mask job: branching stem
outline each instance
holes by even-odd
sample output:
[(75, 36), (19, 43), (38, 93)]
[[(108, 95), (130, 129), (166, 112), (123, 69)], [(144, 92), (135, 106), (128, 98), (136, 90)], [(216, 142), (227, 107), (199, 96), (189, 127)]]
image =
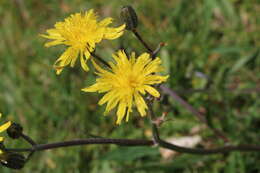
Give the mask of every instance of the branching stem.
[(231, 146), (233, 145), (228, 146), (211, 149), (195, 148), (190, 148), (178, 146), (174, 144), (167, 142), (161, 139), (160, 136), (158, 128), (156, 123), (153, 123), (156, 121), (152, 121), (157, 117), (155, 117), (152, 106), (152, 101), (147, 101), (149, 113), (150, 119), (151, 117), (152, 128), (153, 138), (155, 143), (159, 146), (163, 148), (167, 148), (167, 149), (183, 153), (195, 154), (200, 155), (205, 155), (221, 153), (226, 153), (234, 151), (240, 151), (249, 152), (256, 151), (260, 152), (260, 146), (245, 145)]
[(97, 138), (79, 139), (67, 141), (53, 143), (45, 144), (37, 144), (30, 148), (5, 148), (5, 151), (14, 152), (33, 152), (47, 150), (60, 148), (67, 147), (78, 146), (94, 144), (114, 144), (116, 145), (132, 147), (137, 146), (150, 146), (159, 145), (160, 147), (183, 153), (195, 154), (202, 155), (213, 154), (222, 153), (226, 153), (234, 151), (252, 152), (253, 151), (260, 152), (260, 146), (252, 145), (247, 145), (229, 146), (221, 147), (213, 149), (191, 148), (183, 147), (172, 144), (165, 141), (160, 138), (158, 129), (156, 125), (157, 124), (152, 124), (153, 128), (153, 133), (154, 141), (152, 140), (136, 139), (125, 139)]
[(226, 142), (229, 142), (229, 139), (219, 130), (209, 126), (206, 119), (205, 118), (203, 114), (198, 111), (192, 106), (178, 95), (175, 91), (163, 85), (160, 86), (160, 87), (164, 93), (168, 94), (170, 96), (175, 100), (178, 102), (194, 115), (198, 117), (197, 118), (203, 123), (206, 124), (208, 128), (212, 130), (214, 134), (222, 139)]

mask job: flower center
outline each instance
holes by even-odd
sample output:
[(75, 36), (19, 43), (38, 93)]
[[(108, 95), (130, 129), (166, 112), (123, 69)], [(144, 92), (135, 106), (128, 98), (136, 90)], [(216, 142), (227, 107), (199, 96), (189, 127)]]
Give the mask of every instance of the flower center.
[(73, 31), (71, 37), (68, 39), (71, 40), (72, 44), (79, 48), (83, 48), (85, 47), (87, 42), (91, 39), (89, 39), (90, 35), (89, 37), (90, 34), (89, 31), (83, 28), (80, 28), (78, 27), (73, 29), (75, 30)]
[(137, 80), (136, 76), (130, 75), (128, 79), (128, 81), (129, 87), (134, 88), (135, 88), (139, 85), (139, 81)]

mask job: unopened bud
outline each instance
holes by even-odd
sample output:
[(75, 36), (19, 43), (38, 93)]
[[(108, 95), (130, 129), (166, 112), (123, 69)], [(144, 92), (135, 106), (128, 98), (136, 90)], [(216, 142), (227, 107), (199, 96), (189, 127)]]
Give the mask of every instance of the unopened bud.
[(136, 13), (134, 9), (130, 6), (124, 6), (121, 10), (121, 11), (120, 15), (122, 19), (125, 23), (126, 25), (126, 29), (129, 30), (133, 30), (137, 28), (138, 24), (138, 18)]
[(1, 163), (4, 167), (5, 166), (9, 168), (16, 169), (22, 169), (24, 166), (26, 162), (26, 158), (22, 155), (17, 153), (9, 152), (5, 152), (7, 153), (3, 153), (4, 157), (4, 159), (1, 159)]
[(16, 139), (20, 137), (23, 131), (23, 129), (21, 125), (16, 123), (12, 123), (11, 125), (7, 130), (7, 132), (8, 136), (14, 139)]

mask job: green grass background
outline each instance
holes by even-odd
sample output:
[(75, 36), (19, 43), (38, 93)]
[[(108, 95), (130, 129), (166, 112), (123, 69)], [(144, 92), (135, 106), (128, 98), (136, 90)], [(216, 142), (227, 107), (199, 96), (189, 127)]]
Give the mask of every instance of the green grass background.
[[(47, 0), (38, 1), (34, 0), (0, 0), (0, 110), (3, 114), (1, 122), (8, 119), (22, 124), (24, 132), (40, 143), (45, 143), (87, 137), (91, 134), (104, 137), (125, 138), (150, 138), (151, 132), (148, 118), (141, 118), (137, 113), (133, 113), (129, 122), (116, 127), (114, 111), (108, 117), (103, 116), (104, 107), (96, 105), (101, 95), (80, 92), (80, 89), (93, 83), (96, 77), (91, 73), (85, 73), (77, 63), (76, 68), (66, 68), (58, 77), (51, 66), (65, 48), (61, 46), (47, 48), (43, 47), (45, 40), (38, 35), (72, 13), (83, 11), (93, 8), (100, 14), (101, 18), (109, 16), (115, 18), (115, 26), (120, 24), (119, 18), (120, 8), (124, 5), (131, 4), (137, 11), (139, 18), (139, 31), (151, 46), (155, 48), (158, 43), (162, 41), (168, 44), (159, 54), (163, 60), (166, 71), (171, 76), (166, 85), (178, 91), (181, 96), (196, 108), (205, 112), (209, 124), (224, 131), (234, 144), (244, 143), (260, 145), (260, 101), (259, 97), (260, 79), (260, 58), (259, 54), (260, 40), (260, 0), (199, 0), (195, 1), (187, 0), (141, 0), (137, 1), (129, 0), (112, 0), (108, 1), (98, 0), (59, 0), (55, 1)], [(242, 153), (238, 152), (208, 156), (198, 156), (186, 154), (180, 154), (172, 159), (166, 161), (162, 159), (158, 148), (147, 148), (143, 147), (129, 148), (110, 145), (90, 145), (81, 147), (66, 148), (36, 153), (30, 161), (21, 172), (61, 173), (68, 172), (79, 173), (83, 172), (98, 173), (129, 172), (147, 173), (182, 172), (186, 173), (195, 172), (205, 173), (222, 172), (247, 172), (253, 173), (260, 172), (260, 152)], [(172, 120), (166, 122), (160, 129), (163, 138), (187, 136), (191, 134), (191, 129), (202, 125), (197, 119), (174, 100), (169, 99), (169, 104), (165, 106), (155, 105), (158, 115), (163, 109), (170, 112), (168, 116)], [(97, 53), (105, 57), (109, 58), (113, 52), (123, 45), (129, 52), (135, 50), (138, 54), (146, 51), (130, 32), (126, 32), (122, 38), (112, 41), (103, 41), (97, 48)], [(203, 139), (200, 145), (212, 147), (222, 146), (223, 142), (215, 137), (209, 129), (203, 129), (198, 133)], [(28, 146), (22, 141), (17, 141), (6, 138), (5, 144), (9, 147), (23, 147)], [(200, 89), (209, 88), (203, 92), (186, 92), (192, 89)], [(7, 173), (14, 171), (0, 166), (0, 172)], [(210, 79), (200, 77), (198, 73), (206, 74)]]

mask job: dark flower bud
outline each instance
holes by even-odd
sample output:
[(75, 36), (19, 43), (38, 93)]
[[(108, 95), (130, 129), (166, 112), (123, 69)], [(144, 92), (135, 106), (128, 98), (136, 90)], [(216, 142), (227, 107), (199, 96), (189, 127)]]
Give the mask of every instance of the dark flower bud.
[(136, 13), (134, 9), (130, 6), (124, 6), (121, 10), (121, 11), (120, 15), (122, 19), (125, 23), (126, 25), (126, 29), (129, 30), (133, 30), (137, 28), (138, 24), (138, 18)]
[(8, 136), (14, 139), (16, 139), (20, 137), (23, 131), (23, 129), (21, 125), (16, 123), (12, 123), (11, 125), (7, 130), (7, 132)]
[(6, 153), (1, 154), (4, 155), (4, 159), (2, 159), (0, 160), (2, 165), (12, 169), (22, 169), (24, 166), (26, 162), (26, 158), (22, 155), (17, 153), (10, 152), (6, 152)]

